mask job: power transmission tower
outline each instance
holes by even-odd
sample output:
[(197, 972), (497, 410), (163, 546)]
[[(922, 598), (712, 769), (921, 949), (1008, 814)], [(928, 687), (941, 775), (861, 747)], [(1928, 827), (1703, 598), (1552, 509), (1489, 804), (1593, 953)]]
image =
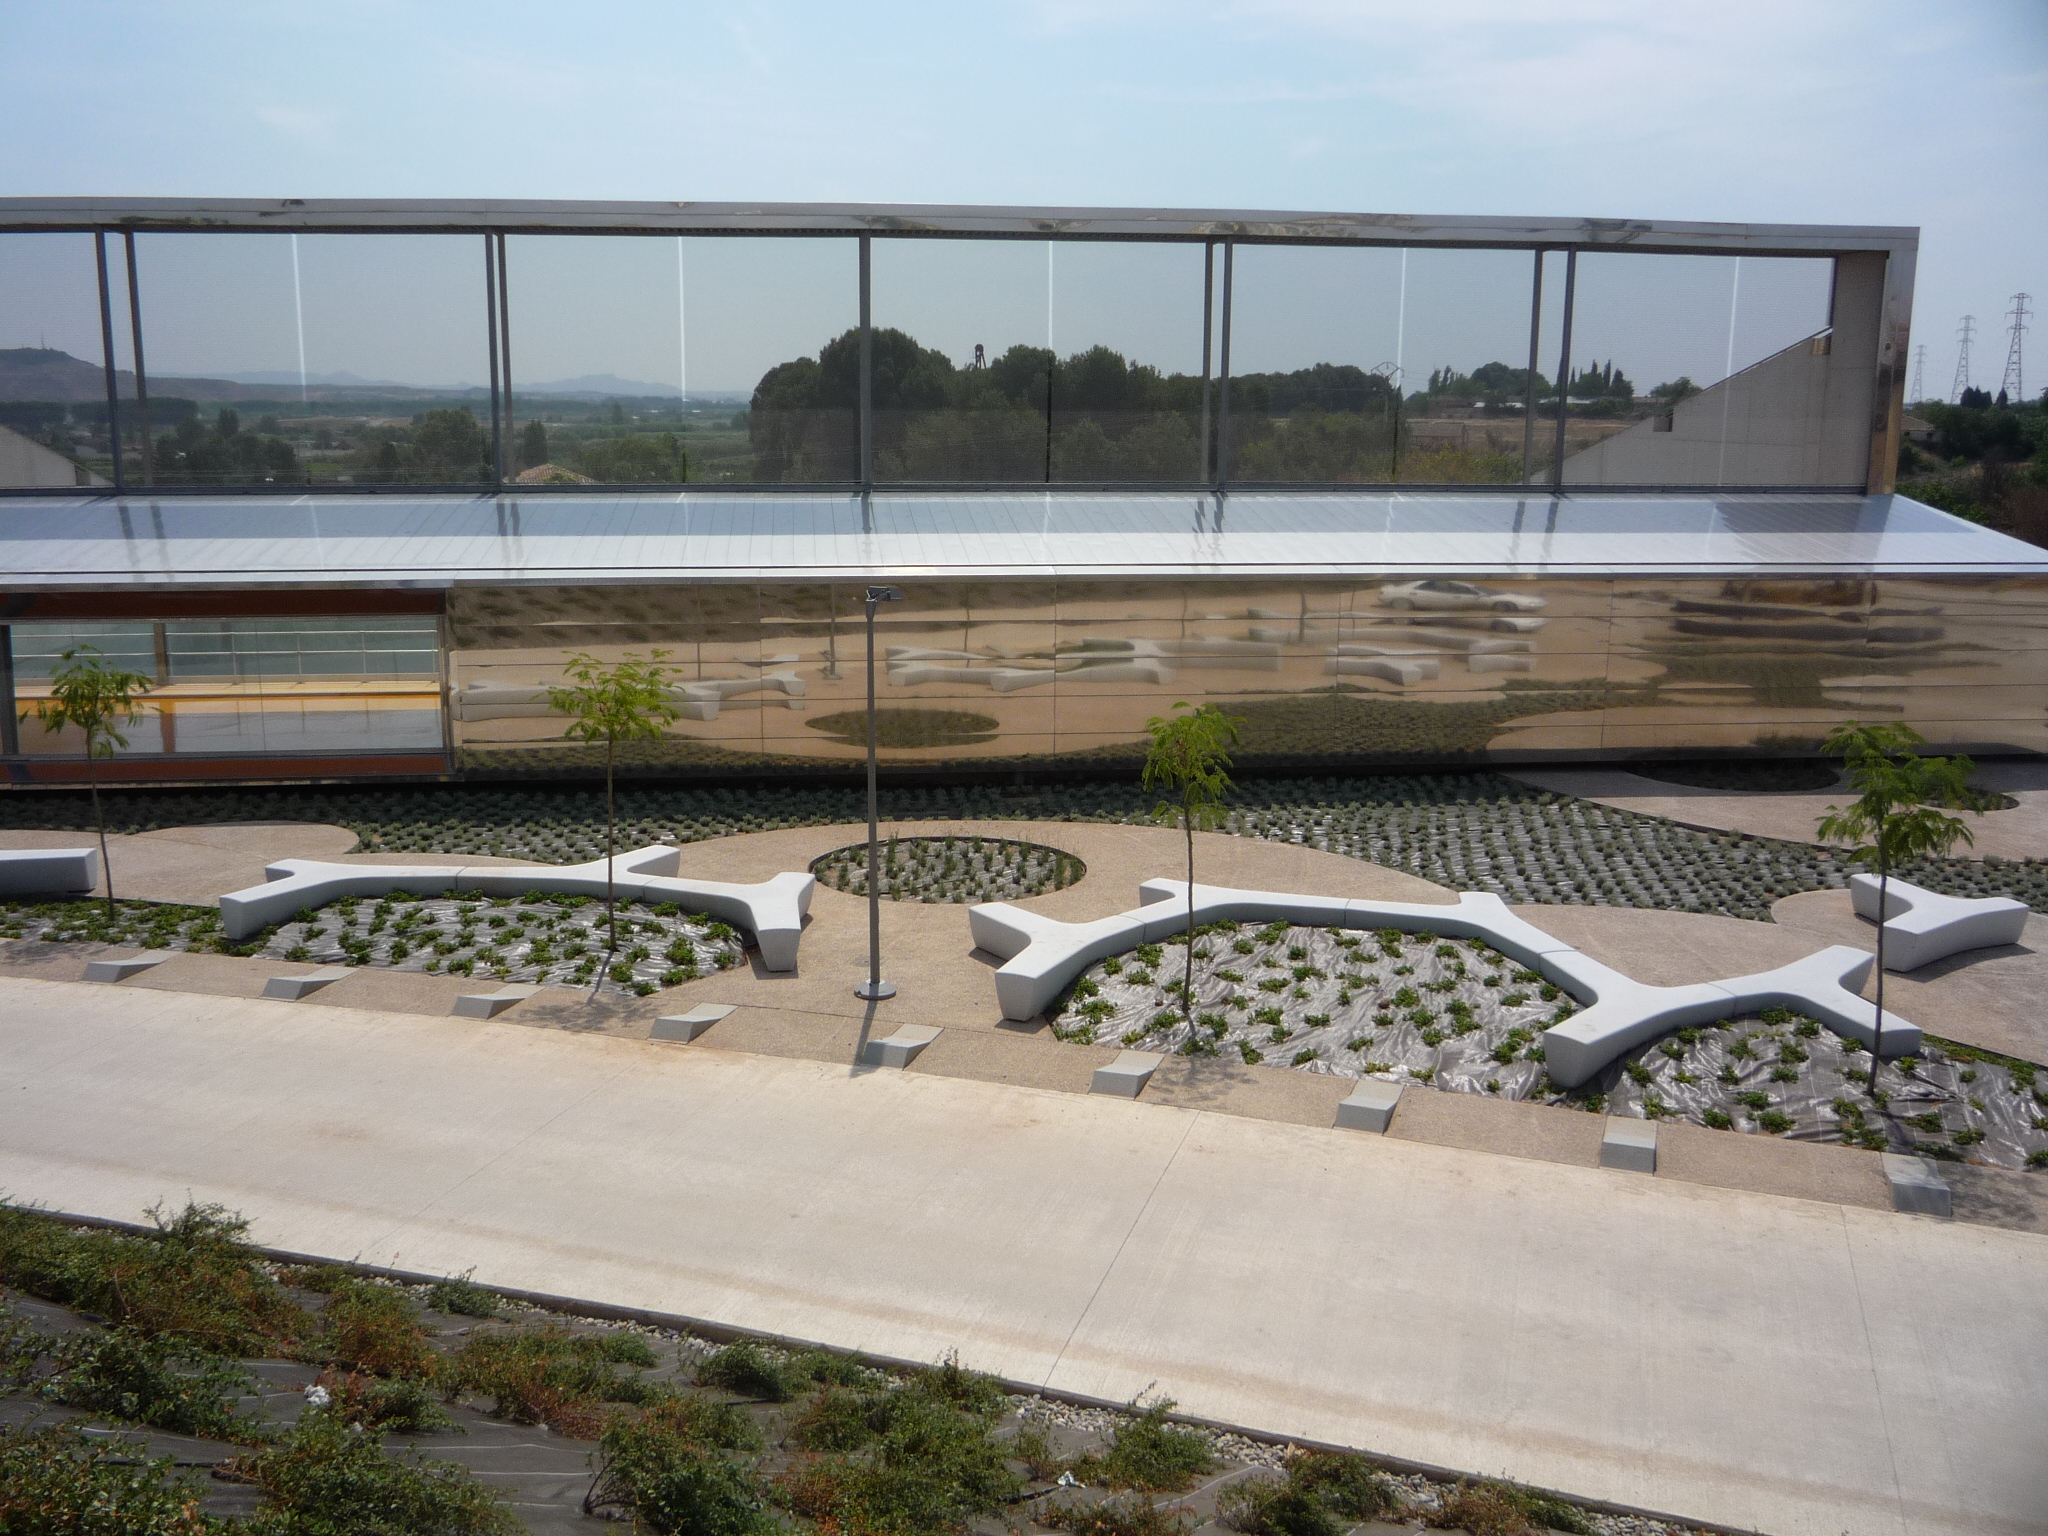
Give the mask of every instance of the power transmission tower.
[(2031, 296), (2023, 292), (2013, 295), (2013, 308), (2006, 313), (2011, 322), (2009, 351), (2001, 387), (2010, 405), (2019, 406), (2024, 401), (2022, 366), (2022, 336), (2028, 328), (2024, 323), (2030, 313), (2026, 306)]
[(1924, 371), (1927, 349), (1926, 344), (1920, 344), (1916, 348), (1911, 390), (1908, 399), (1913, 402), (1918, 402), (1924, 399)]
[(1974, 316), (1966, 315), (1962, 319), (1959, 329), (1959, 349), (1957, 367), (1951, 390), (1950, 404), (1959, 403), (1961, 396), (1970, 386), (1970, 350), (1974, 327)]

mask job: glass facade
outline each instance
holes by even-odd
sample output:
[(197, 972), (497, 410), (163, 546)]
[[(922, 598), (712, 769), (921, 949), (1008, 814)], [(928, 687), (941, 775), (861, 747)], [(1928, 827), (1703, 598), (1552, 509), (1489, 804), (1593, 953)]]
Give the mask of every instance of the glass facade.
[(112, 667), (138, 674), (150, 683), (138, 719), (122, 728), (128, 744), (116, 756), (240, 757), (311, 754), (338, 756), (438, 753), (444, 751), (439, 624), (432, 617), (283, 618), (187, 619), (64, 622), (14, 621), (8, 628), (20, 752), (24, 758), (76, 758), (84, 754), (83, 736), (73, 727), (52, 734), (41, 725), (39, 710), (66, 652), (90, 646)]
[(81, 230), (11, 227), (0, 206), (0, 489), (447, 486), (1264, 486), (1888, 487), (1913, 232), (1527, 221), (1437, 221), (1346, 216), (1211, 216), (1145, 209), (1097, 220), (1084, 211), (758, 209), (697, 215), (697, 205), (563, 206), (479, 207), (364, 212), (221, 218), (104, 209)]

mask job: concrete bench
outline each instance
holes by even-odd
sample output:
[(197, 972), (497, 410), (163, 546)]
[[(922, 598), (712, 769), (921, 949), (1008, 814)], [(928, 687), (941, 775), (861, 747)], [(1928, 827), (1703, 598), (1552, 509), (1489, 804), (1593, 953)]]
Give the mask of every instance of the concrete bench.
[(658, 1017), (651, 1029), (649, 1039), (690, 1043), (735, 1011), (733, 1005), (714, 1005), (697, 1006), (682, 1014)]
[(1599, 1159), (1601, 1167), (1651, 1174), (1656, 1172), (1657, 1128), (1652, 1122), (1608, 1116), (1605, 1121)]
[(910, 1066), (924, 1049), (943, 1032), (939, 1027), (906, 1025), (900, 1027), (891, 1035), (869, 1040), (862, 1051), (862, 1063), (869, 1066), (902, 1069)]
[(1892, 1195), (1895, 1210), (1904, 1213), (1932, 1215), (1943, 1218), (1952, 1218), (1951, 1190), (1931, 1160), (1916, 1155), (1885, 1153), (1882, 1157), (1883, 1170)]
[(509, 984), (489, 993), (459, 995), (453, 1010), (454, 1016), (484, 1019), (493, 1018), (539, 992), (542, 988), (533, 984)]
[(342, 966), (326, 966), (310, 972), (291, 976), (273, 976), (266, 980), (262, 997), (278, 1000), (300, 1000), (349, 975), (349, 968)]
[(97, 887), (100, 876), (99, 853), (95, 847), (0, 851), (0, 895), (90, 895)]
[(171, 957), (173, 951), (142, 951), (132, 956), (104, 958), (88, 961), (83, 979), (88, 982), (117, 983), (155, 967)]
[(1112, 1062), (1095, 1070), (1092, 1076), (1090, 1092), (1135, 1099), (1139, 1096), (1164, 1058), (1162, 1054), (1127, 1049), (1120, 1051)]
[[(286, 858), (266, 867), (267, 884), (224, 895), (220, 901), (223, 930), (228, 938), (241, 940), (304, 909), (320, 907), (343, 896), (381, 896), (402, 890), (414, 895), (444, 895), (459, 891), (516, 898), (533, 892), (603, 897), (607, 886), (604, 859), (573, 866), (363, 865)], [(778, 972), (795, 970), (803, 922), (816, 882), (807, 872), (785, 872), (751, 885), (677, 878), (680, 850), (654, 844), (613, 859), (615, 896), (621, 901), (674, 902), (748, 930), (758, 944), (765, 969)]]
[[(1543, 1032), (1546, 1071), (1559, 1086), (1577, 1087), (1623, 1053), (1673, 1030), (1779, 1006), (1796, 1009), (1868, 1047), (1876, 1046), (1874, 1009), (1858, 995), (1874, 961), (1867, 952), (1846, 946), (1831, 947), (1769, 972), (1680, 987), (1652, 987), (1622, 975), (1522, 919), (1491, 893), (1463, 892), (1455, 904), (1403, 903), (1195, 885), (1191, 896), (1195, 925), (1228, 921), (1369, 930), (1386, 927), (1481, 940), (1522, 966), (1535, 970), (1587, 1006)], [(1006, 1018), (1024, 1022), (1044, 1012), (1084, 969), (1099, 960), (1187, 931), (1191, 890), (1185, 882), (1155, 878), (1141, 883), (1139, 908), (1089, 923), (1067, 923), (1003, 902), (970, 908), (970, 928), (977, 946), (1005, 960), (995, 974), (998, 1001)], [(1883, 1039), (1887, 1056), (1918, 1053), (1922, 1037), (1919, 1028), (1887, 1011)]]
[(1386, 1133), (1402, 1092), (1402, 1085), (1375, 1079), (1361, 1080), (1354, 1092), (1336, 1107), (1335, 1127), (1375, 1133)]
[[(1961, 951), (2019, 943), (2031, 911), (2025, 903), (2006, 898), (1960, 898), (1934, 893), (1895, 878), (1887, 881), (1884, 893), (1885, 969), (1906, 973)], [(1856, 873), (1849, 882), (1855, 913), (1874, 922), (1879, 920), (1879, 880), (1874, 876)]]

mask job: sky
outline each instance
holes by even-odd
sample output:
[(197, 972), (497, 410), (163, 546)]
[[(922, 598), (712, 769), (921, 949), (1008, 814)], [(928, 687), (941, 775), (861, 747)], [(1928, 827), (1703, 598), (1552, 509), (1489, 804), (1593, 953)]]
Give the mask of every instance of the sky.
[[(1914, 324), (1930, 398), (1948, 394), (1961, 315), (1978, 317), (1973, 382), (1998, 387), (2012, 293), (2048, 305), (2048, 5), (2041, 0), (1715, 0), (1711, 3), (1317, 0), (835, 5), (334, 0), (320, 7), (171, 0), (7, 0), (0, 21), (0, 196), (560, 198), (1133, 206), (1905, 225), (1922, 229)], [(138, 271), (151, 373), (289, 372), (306, 369), (427, 385), (484, 379), (480, 242), (462, 237), (300, 239), (245, 236), (142, 239)], [(703, 390), (748, 389), (765, 366), (816, 349), (855, 320), (853, 258), (846, 242), (525, 239), (510, 254), (515, 378), (544, 381), (600, 372)], [(1499, 252), (1364, 251), (1240, 251), (1232, 368), (1397, 364), (1412, 388), (1432, 369), (1526, 356), (1531, 258)], [(1171, 371), (1200, 367), (1200, 249), (888, 242), (876, 252), (875, 314), (964, 363), (975, 346), (1105, 344)], [(1827, 278), (1819, 263), (1598, 256), (1581, 263), (1574, 357), (1612, 358), (1643, 387), (1681, 373), (1709, 382), (1825, 325)], [(88, 241), (58, 236), (0, 240), (0, 347), (48, 342), (91, 357), (98, 337)], [(2048, 384), (2048, 328), (2034, 321), (2028, 393)], [(1557, 274), (1546, 277), (1545, 368), (1555, 370)]]

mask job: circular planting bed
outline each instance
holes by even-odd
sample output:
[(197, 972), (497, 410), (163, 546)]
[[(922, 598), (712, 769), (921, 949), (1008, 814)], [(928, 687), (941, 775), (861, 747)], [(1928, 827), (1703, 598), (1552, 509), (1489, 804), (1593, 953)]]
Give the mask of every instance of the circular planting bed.
[[(972, 712), (936, 709), (878, 708), (875, 712), (877, 746), (883, 748), (945, 747), (978, 744), (996, 739), (1000, 724), (994, 717)], [(865, 711), (846, 711), (808, 719), (804, 724), (850, 745), (865, 747), (867, 740), (867, 715)]]
[[(982, 837), (889, 838), (881, 847), (881, 895), (887, 899), (943, 904), (976, 903), (1041, 895), (1076, 883), (1087, 871), (1082, 860), (1068, 852), (1028, 842)], [(863, 896), (867, 895), (868, 847), (862, 842), (833, 851), (812, 862), (811, 872), (826, 888)]]
[(1636, 761), (1621, 765), (1636, 776), (1678, 785), (1725, 792), (1754, 793), (1789, 793), (1817, 791), (1836, 787), (1842, 776), (1840, 763), (1817, 759), (1741, 760)]
[(1919, 1059), (1885, 1064), (1871, 1100), (1868, 1051), (1787, 1010), (1674, 1032), (1617, 1060), (1585, 1086), (1567, 1091), (1550, 1081), (1543, 1064), (1542, 1030), (1574, 1013), (1580, 1001), (1476, 939), (1307, 928), (1277, 923), (1262, 926), (1226, 923), (1196, 929), (1191, 1029), (1182, 1000), (1188, 961), (1185, 940), (1148, 945), (1098, 963), (1079, 977), (1056, 1013), (1055, 1031), (1062, 1039), (1200, 1056), (1219, 1056), (1350, 1077), (1365, 1076), (1644, 1118), (1676, 1118), (1707, 1126), (1992, 1162), (2003, 1167), (2048, 1166), (2048, 1086), (2029, 1064), (1931, 1044)]
[(260, 951), (267, 958), (327, 964), (366, 965), (521, 982), (591, 986), (643, 995), (740, 964), (744, 951), (743, 937), (727, 924), (687, 913), (674, 902), (647, 905), (619, 902), (617, 944), (607, 944), (605, 903), (590, 897), (533, 893), (521, 898), (485, 898), (472, 893), (418, 898), (395, 892), (384, 898), (344, 898), (279, 926)]

